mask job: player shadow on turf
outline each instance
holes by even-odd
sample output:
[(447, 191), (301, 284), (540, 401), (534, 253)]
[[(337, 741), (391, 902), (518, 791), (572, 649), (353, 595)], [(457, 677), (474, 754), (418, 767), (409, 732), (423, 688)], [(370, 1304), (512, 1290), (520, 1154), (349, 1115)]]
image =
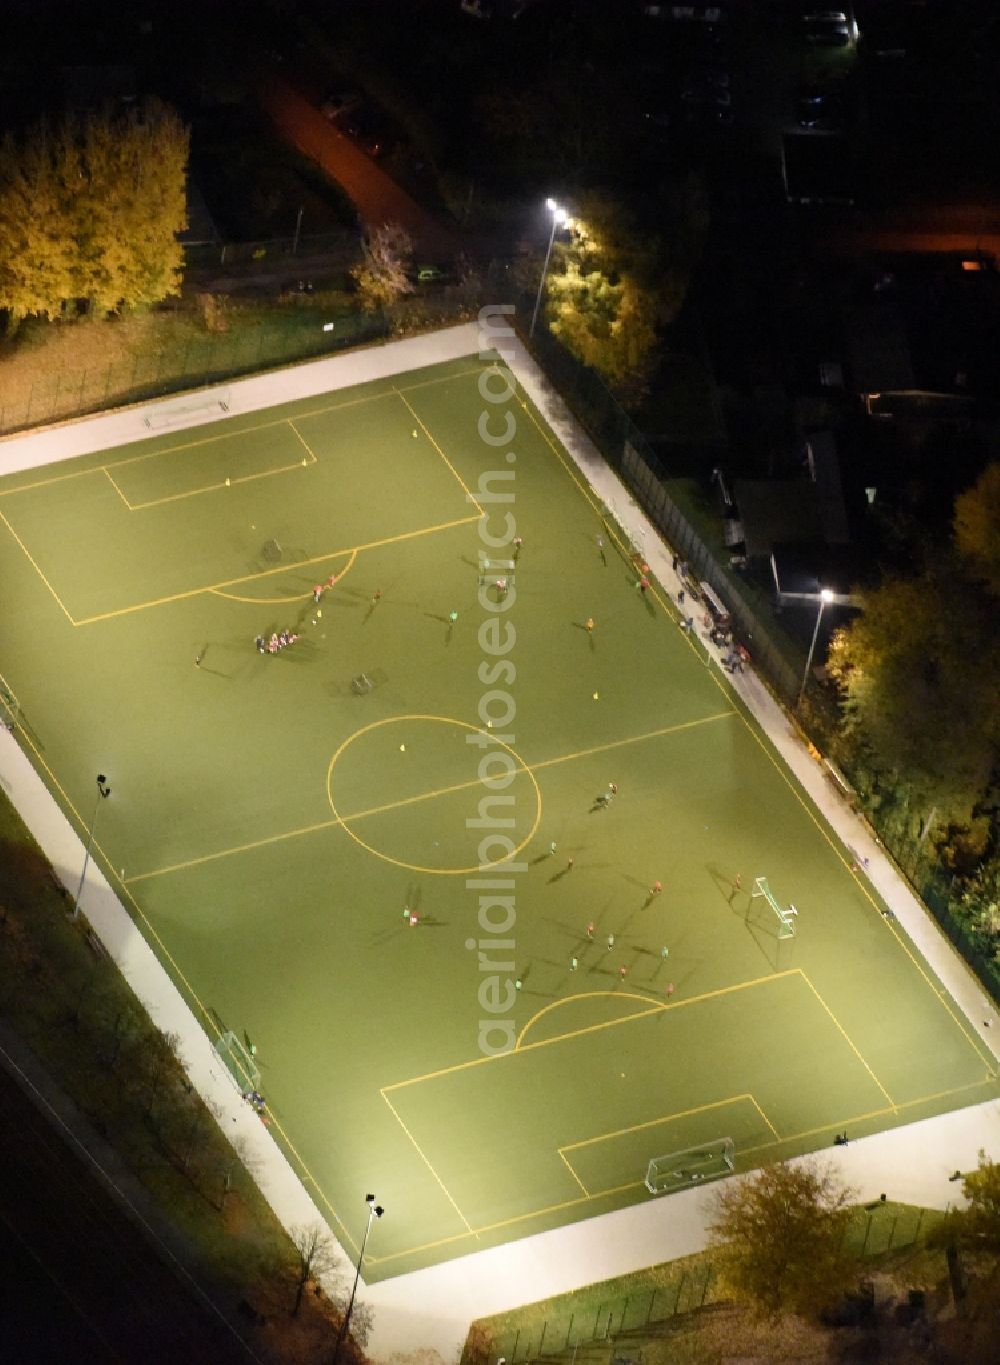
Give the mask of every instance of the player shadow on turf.
[(705, 868), (720, 895), (740, 918), (744, 917), (745, 911), (744, 907), (749, 893), (741, 890), (737, 884), (737, 878), (733, 873), (721, 870), (716, 863), (707, 863)]
[(778, 971), (781, 958), (781, 945), (785, 940), (779, 939), (777, 922), (773, 928), (766, 922), (761, 922), (752, 918), (752, 906), (748, 906), (744, 916), (744, 924), (750, 936), (772, 970)]

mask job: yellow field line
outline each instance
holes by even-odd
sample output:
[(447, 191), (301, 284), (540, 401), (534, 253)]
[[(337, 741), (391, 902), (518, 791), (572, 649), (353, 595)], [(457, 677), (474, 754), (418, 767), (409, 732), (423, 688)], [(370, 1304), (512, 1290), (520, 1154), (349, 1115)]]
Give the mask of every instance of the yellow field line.
[(668, 1123), (704, 1112), (749, 1100), (753, 1104), (753, 1096), (748, 1093), (743, 1093), (714, 1102), (711, 1102), (682, 1111), (677, 1111), (664, 1116), (615, 1130), (573, 1143), (565, 1144), (557, 1148), (560, 1154), (613, 1139), (625, 1135)]
[[(604, 503), (592, 493), (591, 488), (576, 465), (565, 457), (560, 446), (548, 428), (540, 421), (528, 399), (522, 395), (523, 390), (512, 371), (506, 370), (517, 395), (518, 401), (539, 434), (577, 489), (594, 512), (601, 515), (608, 534), (623, 558), (631, 560), (630, 548), (625, 546), (602, 515)], [(675, 623), (681, 615), (653, 584), (652, 596), (669, 619)], [(690, 634), (685, 633), (685, 642), (702, 664), (706, 662)], [(709, 673), (712, 681), (724, 696), (728, 695), (724, 684), (713, 668)]]
[[(397, 1090), (479, 1066), (502, 1062), (510, 1058), (522, 1056), (528, 1052), (597, 1032), (627, 1024), (655, 1014), (678, 1009), (801, 974), (800, 968), (791, 968), (782, 972), (706, 992), (686, 1000), (665, 1002), (654, 1002), (651, 1008), (637, 1011), (623, 1017), (585, 1026), (536, 1042), (523, 1044), (519, 1042), (513, 1050), (488, 1056), (476, 1058), (381, 1087), (383, 1093)], [(590, 992), (580, 997), (569, 997), (559, 1004), (566, 1004), (581, 998), (586, 999)], [(542, 1015), (542, 1010), (526, 1026), (521, 1035)]]
[(149, 509), (215, 492), (223, 491), (227, 488), (257, 481), (301, 469), (305, 461), (297, 460), (292, 464), (276, 467), (251, 474), (232, 476), (226, 481), (202, 485), (198, 487), (138, 503), (129, 505), (129, 510), (135, 512)]
[[(248, 597), (222, 591), (221, 589), (211, 589), (210, 593), (226, 600), (253, 605), (286, 605), (292, 602), (303, 600), (308, 600), (312, 596), (311, 592), (282, 598), (270, 598)], [(346, 565), (336, 577), (335, 587), (339, 587), (345, 577), (353, 567), (357, 558), (358, 550), (350, 551), (350, 556)], [(331, 591), (330, 588), (323, 591)]]
[(465, 1226), (472, 1235), (476, 1235), (470, 1224), (429, 1160), (412, 1134), (397, 1112), (385, 1093), (381, 1091), (382, 1097), (385, 1102), (424, 1163)]
[[(828, 824), (823, 821), (811, 799), (807, 800), (801, 789), (772, 751), (764, 737), (748, 719), (742, 708), (735, 708), (736, 714), (840, 862), (846, 867), (847, 858), (841, 845), (833, 836)], [(931, 978), (904, 938), (892, 923), (887, 921), (887, 926), (927, 986), (937, 998), (965, 1039), (987, 1067), (992, 1070), (994, 1059), (983, 1051), (981, 1041), (956, 1011), (946, 990)], [(508, 371), (512, 382), (518, 392), (518, 400), (544, 442), (556, 458), (592, 510), (599, 512), (602, 504), (591, 492), (575, 465), (567, 461), (550, 430), (540, 422), (513, 373)], [(868, 888), (855, 877), (855, 882), (874, 910), (880, 914), (878, 903)], [(728, 695), (725, 685), (713, 669), (710, 676), (723, 695)], [(654, 587), (654, 596), (669, 616), (673, 614)], [(626, 549), (614, 534), (609, 532), (623, 554)]]
[(448, 468), (463, 490), (467, 499), (476, 509), (479, 514), (483, 516), (483, 509), (460, 475), (432, 435), (427, 427), (400, 390), (397, 390), (398, 395), (413, 419), (418, 425)]
[(753, 1095), (749, 1093), (749, 1098), (754, 1105), (761, 1117), (776, 1139), (779, 1139), (779, 1134)]
[(297, 428), (293, 419), (288, 419), (288, 424), (292, 431), (304, 448), (313, 464), (319, 464), (318, 458), (308, 443)]
[(556, 1148), (557, 1152), (572, 1176), (583, 1192), (584, 1195), (590, 1198), (590, 1193), (567, 1157), (563, 1148)]
[(478, 516), (471, 516), (366, 543), (355, 547), (345, 547), (274, 568), (199, 587), (74, 621), (73, 625), (82, 626), (89, 625), (141, 611), (215, 592), (223, 588), (256, 581), (279, 574), (325, 562), (349, 553), (374, 549), (478, 522)]
[[(414, 391), (421, 388), (453, 382), (491, 367), (480, 362), (468, 368), (451, 375), (421, 381), (400, 387), (394, 383), (391, 388), (376, 394), (370, 394), (297, 413), (292, 418), (285, 416), (231, 430), (215, 432), (211, 435), (113, 461), (111, 467), (116, 468), (157, 458), (219, 441), (232, 439), (295, 421), (302, 421), (336, 411), (380, 401), (399, 393)], [(105, 465), (101, 465), (51, 476), (12, 488), (0, 489), (0, 499), (99, 472)], [(157, 437), (150, 435), (132, 444), (142, 444)], [(237, 420), (230, 415), (229, 421)]]
[[(521, 1030), (515, 1044), (514, 1051), (521, 1050), (525, 1034), (546, 1014), (567, 1004), (600, 998), (608, 998), (616, 1001), (627, 1000), (637, 1001), (644, 1005), (655, 1005), (656, 1009), (666, 1009), (665, 1005), (659, 1001), (653, 1001), (649, 996), (628, 992), (602, 990), (590, 992), (581, 992), (562, 1000), (556, 1000), (538, 1010)], [(623, 1015), (620, 1019), (631, 1019), (637, 1017), (635, 1012), (629, 1015)], [(654, 1011), (643, 1011), (649, 1013)]]
[(101, 466), (104, 473), (122, 502), (129, 511), (133, 510), (131, 505), (128, 499), (106, 466)]
[[(219, 1032), (210, 1010), (206, 1007), (148, 918), (116, 870), (97, 839), (92, 844), (93, 855), (102, 862), (110, 875), (110, 880), (118, 884), (152, 941), (157, 945), (162, 957), (170, 966), (192, 1002), (203, 1018), (208, 1038)], [(26, 743), (32, 750), (39, 765), (46, 773), (53, 787), (60, 795), (65, 807), (71, 814), (82, 832), (87, 829), (87, 824), (30, 735), (23, 727), (19, 727)], [(333, 1206), (326, 1197), (280, 1125), (276, 1125), (301, 1168), (314, 1186), (347, 1240), (357, 1252), (359, 1247)]]
[(664, 727), (638, 735), (616, 740), (536, 762), (530, 766), (535, 770), (556, 766), (563, 763), (617, 749), (630, 745), (678, 733), (722, 720), (736, 713), (731, 708), (725, 711)]
[[(127, 880), (130, 884), (242, 853), (264, 846), (337, 826), (347, 826), (367, 818), (426, 801), (481, 786), (480, 778), (472, 778), (465, 781), (393, 801), (346, 815), (336, 815), (330, 819), (268, 836), (240, 845), (214, 851), (179, 863), (137, 874)], [(649, 739), (656, 738), (732, 714), (728, 712), (697, 721), (684, 722), (672, 727), (664, 727), (641, 736), (633, 736), (568, 755), (561, 755), (530, 765), (520, 761), (515, 765), (515, 770), (527, 773), (574, 759)]]
[(245, 844), (203, 855), (172, 865), (136, 874), (126, 879), (126, 884), (131, 885), (156, 877), (184, 870), (230, 856), (246, 852), (285, 840), (306, 835), (337, 826), (342, 822), (337, 817), (249, 842)]
[[(517, 1223), (538, 1218), (602, 1198), (610, 1198), (630, 1190), (643, 1187), (644, 1181), (636, 1180), (595, 1194), (562, 1202), (474, 1229), (474, 1234), (481, 1237)], [(801, 1141), (817, 1134), (837, 1130), (845, 1125), (856, 1124), (894, 1112), (891, 1108), (886, 1107), (868, 1113), (847, 1117), (839, 1117), (819, 1127), (751, 1147), (741, 1149), (739, 1155), (744, 1156)], [(371, 1258), (373, 1262), (386, 1263), (439, 1248), (465, 1239), (469, 1234), (456, 1234), (381, 1257)], [(967, 1085), (898, 1104), (897, 1109), (904, 1109), (963, 1092), (988, 1082), (978, 1080)], [(772, 1125), (765, 1119), (774, 1132)]]
[(50, 582), (4, 514), (0, 511), (0, 518), (43, 583), (69, 622), (75, 626), (79, 623), (74, 620)]
[(885, 1097), (895, 1112), (897, 1106), (892, 1097), (879, 1080), (872, 1069), (840, 1023), (836, 1016), (811, 981), (807, 974), (803, 970), (802, 977), (860, 1062), (868, 1073), (875, 1084)]

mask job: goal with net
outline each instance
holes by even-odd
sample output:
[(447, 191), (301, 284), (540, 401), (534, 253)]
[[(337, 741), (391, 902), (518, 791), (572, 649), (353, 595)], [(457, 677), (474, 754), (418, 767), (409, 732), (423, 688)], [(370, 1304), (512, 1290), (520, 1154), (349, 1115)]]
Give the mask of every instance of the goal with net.
[(735, 1146), (732, 1138), (727, 1137), (652, 1159), (649, 1163), (645, 1179), (645, 1185), (650, 1194), (657, 1195), (689, 1187), (702, 1182), (719, 1178), (733, 1172)]
[(241, 1093), (259, 1089), (260, 1073), (251, 1051), (241, 1039), (232, 1031), (227, 1031), (215, 1042), (215, 1049)]
[(778, 939), (793, 938), (796, 933), (796, 921), (798, 914), (797, 908), (790, 904), (786, 907), (782, 907), (769, 887), (766, 877), (757, 877), (754, 882), (754, 889), (751, 896), (751, 900), (762, 898), (773, 911), (778, 921)]

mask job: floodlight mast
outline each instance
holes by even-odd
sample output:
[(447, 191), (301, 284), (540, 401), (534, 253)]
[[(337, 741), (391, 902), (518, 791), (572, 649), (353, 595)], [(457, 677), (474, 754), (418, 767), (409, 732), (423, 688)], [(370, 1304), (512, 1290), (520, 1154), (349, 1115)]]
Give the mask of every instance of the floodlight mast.
[(570, 220), (567, 210), (559, 205), (553, 198), (547, 198), (546, 205), (552, 216), (552, 224), (529, 330), (529, 337), (533, 337), (541, 304), (542, 296), (557, 228), (568, 224)]
[(82, 872), (70, 916), (71, 920), (76, 921), (79, 916), (79, 907), (94, 842), (95, 838), (98, 815), (102, 802), (111, 795), (111, 789), (104, 774), (100, 773), (96, 777), (98, 792), (89, 828), (88, 838)]
[(364, 1197), (368, 1206), (368, 1219), (358, 1258), (355, 1277), (350, 1295), (335, 1346), (332, 1365), (337, 1365), (343, 1343), (347, 1337), (367, 1242), (374, 1220), (382, 1217), (385, 1209), (375, 1202), (376, 1196), (370, 1193)]
[(834, 597), (833, 591), (828, 588), (821, 588), (819, 594), (819, 606), (799, 693), (796, 704), (796, 709), (800, 708), (804, 695), (817, 641), (820, 625), (825, 607)]

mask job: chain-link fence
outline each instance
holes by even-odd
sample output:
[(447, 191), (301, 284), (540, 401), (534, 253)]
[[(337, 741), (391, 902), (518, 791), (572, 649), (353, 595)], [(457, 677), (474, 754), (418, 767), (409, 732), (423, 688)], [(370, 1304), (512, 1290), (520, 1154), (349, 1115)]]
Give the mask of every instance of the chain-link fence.
[(222, 266), (261, 261), (284, 261), (320, 255), (328, 257), (331, 269), (347, 268), (358, 260), (360, 252), (360, 229), (355, 232), (340, 230), (319, 234), (303, 234), (240, 242), (203, 242), (185, 246), (185, 263), (187, 267), (198, 268), (210, 266)]
[[(529, 1365), (561, 1357), (574, 1362), (639, 1361), (648, 1338), (659, 1337), (674, 1318), (718, 1300), (713, 1266), (704, 1264), (691, 1271), (679, 1272), (669, 1283), (625, 1294), (583, 1307), (567, 1308), (533, 1324), (511, 1329), (491, 1337), (481, 1336), (481, 1353), (465, 1352), (468, 1365), (505, 1358), (509, 1365)], [(862, 1261), (896, 1252), (918, 1244), (944, 1215), (939, 1211), (891, 1202), (878, 1201), (858, 1208), (844, 1235), (845, 1247)], [(601, 1343), (614, 1343), (609, 1356), (599, 1354)]]
[(296, 310), (294, 314), (250, 326), (235, 327), (225, 332), (189, 338), (151, 354), (139, 353), (114, 363), (75, 370), (58, 370), (43, 380), (10, 388), (0, 383), (0, 435), (132, 403), (143, 402), (301, 360), (316, 358), (348, 347), (386, 338), (392, 325), (386, 318), (346, 313), (327, 321), (318, 313)]
[(993, 943), (985, 935), (977, 935), (974, 928), (958, 919), (951, 908), (957, 878), (952, 874), (933, 870), (925, 876), (918, 888), (921, 898), (931, 911), (938, 925), (975, 972), (995, 1002), (1000, 1000), (1000, 962), (996, 959)]
[(712, 1267), (700, 1267), (695, 1271), (683, 1272), (667, 1284), (614, 1297), (587, 1307), (556, 1314), (533, 1327), (516, 1328), (497, 1338), (490, 1348), (495, 1356), (504, 1356), (509, 1365), (544, 1359), (575, 1348), (618, 1339), (622, 1335), (638, 1331), (703, 1306), (712, 1284), (713, 1272)]

